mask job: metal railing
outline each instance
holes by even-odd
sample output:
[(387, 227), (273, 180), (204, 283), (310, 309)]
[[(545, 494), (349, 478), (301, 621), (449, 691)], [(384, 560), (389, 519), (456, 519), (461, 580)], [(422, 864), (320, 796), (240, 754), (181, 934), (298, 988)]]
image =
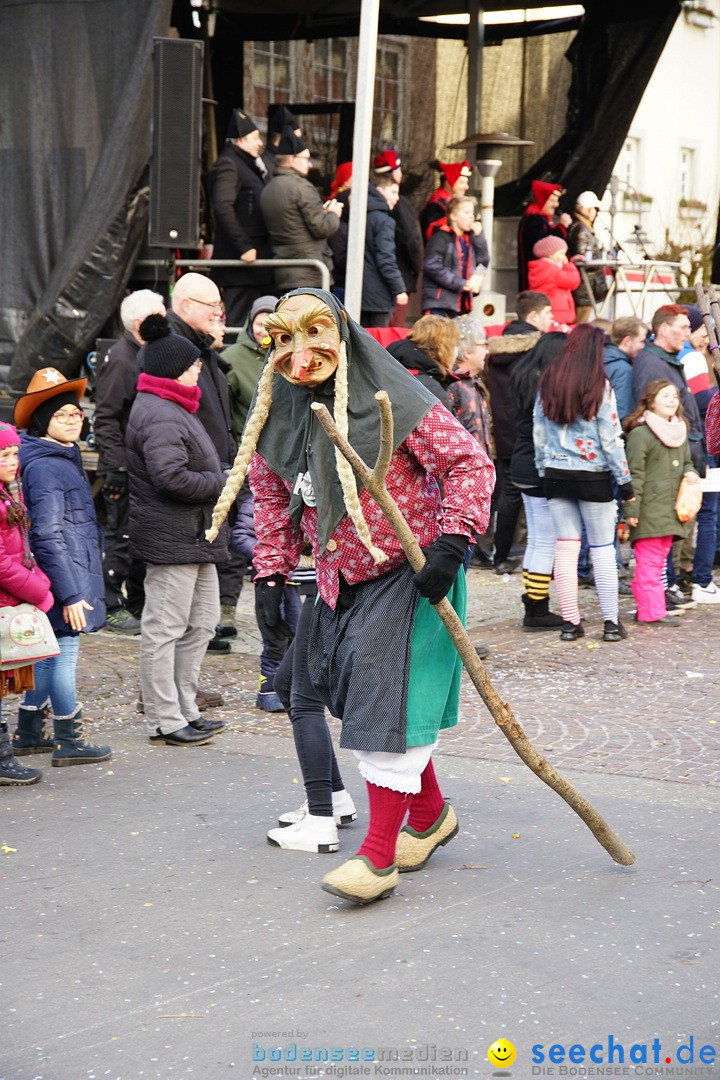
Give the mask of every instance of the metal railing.
[[(291, 259), (258, 259), (249, 263), (241, 260), (225, 259), (178, 259), (171, 257), (165, 260), (157, 259), (140, 260), (134, 265), (163, 267), (167, 269), (168, 286), (171, 291), (176, 279), (176, 268), (180, 267), (202, 273), (215, 268), (238, 268), (242, 269), (288, 267), (309, 267), (319, 271), (321, 278), (321, 288), (329, 292), (331, 285), (331, 277), (329, 269), (322, 260), (313, 258)], [(227, 331), (236, 331), (241, 328), (226, 326)]]
[[(593, 317), (608, 317), (614, 320), (616, 313), (616, 301), (625, 296), (634, 316), (644, 319), (645, 303), (649, 294), (660, 293), (671, 295), (682, 291), (675, 278), (675, 271), (681, 264), (664, 260), (643, 260), (635, 262), (623, 262), (611, 259), (599, 259), (576, 264), (583, 283), (592, 301)], [(591, 278), (594, 271), (610, 269), (607, 295), (601, 300), (595, 298)], [(669, 275), (672, 280), (665, 280)]]

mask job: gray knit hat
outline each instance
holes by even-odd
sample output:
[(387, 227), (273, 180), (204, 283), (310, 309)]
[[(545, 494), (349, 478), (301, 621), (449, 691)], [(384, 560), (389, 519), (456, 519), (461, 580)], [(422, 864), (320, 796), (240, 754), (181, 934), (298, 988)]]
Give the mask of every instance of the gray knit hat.
[(178, 378), (201, 354), (200, 349), (189, 340), (172, 332), (164, 315), (151, 314), (140, 325), (139, 332), (146, 344), (140, 349), (138, 359), (140, 370), (151, 376), (173, 379)]

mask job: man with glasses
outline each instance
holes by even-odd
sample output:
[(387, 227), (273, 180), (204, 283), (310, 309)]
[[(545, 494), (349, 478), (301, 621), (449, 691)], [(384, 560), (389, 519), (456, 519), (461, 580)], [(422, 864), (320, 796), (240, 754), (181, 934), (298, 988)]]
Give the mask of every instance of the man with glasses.
[[(235, 459), (237, 443), (233, 422), (229, 387), (226, 376), (231, 367), (219, 357), (213, 346), (215, 327), (223, 321), (224, 310), (218, 286), (208, 276), (190, 272), (180, 277), (173, 288), (168, 322), (174, 332), (192, 342), (199, 350), (203, 364), (198, 384), (202, 393), (197, 415), (214, 444), (224, 470), (229, 470)], [(233, 553), (227, 561), (217, 565), (220, 584), (221, 619), (216, 636), (210, 643), (209, 651), (228, 653), (231, 648), (226, 638), (236, 636), (235, 611), (248, 561)]]
[[(332, 257), (327, 240), (338, 230), (342, 213), (342, 204), (333, 198), (324, 204), (318, 191), (307, 178), (312, 164), (310, 151), (304, 142), (288, 127), (284, 131), (276, 152), (277, 169), (274, 176), (261, 193), (261, 207), (270, 236), (275, 257), (279, 259), (313, 258), (323, 262), (332, 271)], [(278, 267), (274, 273), (279, 294), (297, 287), (321, 285), (320, 272), (309, 267)]]

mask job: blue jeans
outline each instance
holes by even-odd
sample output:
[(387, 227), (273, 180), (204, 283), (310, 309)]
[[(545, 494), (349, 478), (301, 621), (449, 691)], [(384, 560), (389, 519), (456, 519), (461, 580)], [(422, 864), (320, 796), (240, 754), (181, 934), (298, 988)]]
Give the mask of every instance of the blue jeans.
[[(692, 577), (693, 582), (704, 587), (710, 584), (715, 556), (718, 521), (718, 492), (704, 492), (701, 507), (697, 515), (697, 532)], [(708, 467), (715, 467), (718, 459), (708, 454)]]
[(76, 669), (80, 638), (80, 634), (63, 636), (58, 634), (57, 638), (60, 649), (60, 655), (36, 663), (34, 671), (35, 689), (24, 694), (23, 706), (40, 709), (49, 701), (55, 718), (67, 718), (73, 716), (77, 707), (76, 690)]
[(527, 526), (527, 542), (523, 560), (523, 569), (533, 574), (552, 575), (555, 551), (555, 532), (549, 502), (544, 497), (532, 496), (522, 493), (522, 499), (525, 510)]
[[(590, 554), (588, 541), (585, 529), (583, 527), (578, 567), (578, 573), (579, 577), (584, 579), (589, 577), (591, 569), (590, 562)], [(616, 530), (614, 543), (615, 545), (615, 557), (618, 570), (624, 570), (624, 566), (620, 541)], [(617, 511), (616, 522), (622, 519), (622, 503), (620, 497), (619, 488), (616, 481), (613, 476), (612, 483), (613, 490), (617, 506)]]
[(581, 500), (555, 498), (548, 500), (557, 539), (580, 539), (584, 523), (590, 547), (612, 544), (614, 540), (617, 509), (615, 501), (605, 502), (593, 502)]

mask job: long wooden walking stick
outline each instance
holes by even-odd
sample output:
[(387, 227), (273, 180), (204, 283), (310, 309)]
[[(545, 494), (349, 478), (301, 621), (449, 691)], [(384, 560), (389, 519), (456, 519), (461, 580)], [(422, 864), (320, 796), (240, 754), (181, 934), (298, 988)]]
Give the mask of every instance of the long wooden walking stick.
[[(635, 856), (596, 810), (531, 744), (508, 704), (502, 700), (493, 687), (461, 622), (448, 600), (444, 598), (435, 606), (453, 641), (472, 681), (493, 718), (518, 755), (538, 777), (555, 791), (582, 819), (599, 842), (616, 862), (626, 866), (634, 864)], [(386, 517), (403, 547), (412, 568), (417, 572), (424, 566), (425, 557), (411, 530), (386, 486), (385, 481), (392, 454), (393, 419), (391, 403), (385, 390), (376, 393), (381, 419), (381, 440), (377, 460), (373, 469), (369, 468), (338, 430), (326, 407), (318, 403), (311, 405), (327, 435), (348, 461)]]
[(720, 308), (713, 285), (708, 285), (707, 300), (702, 282), (697, 282), (695, 286), (698, 307), (703, 317), (703, 321), (709, 338), (708, 350), (712, 355), (713, 367), (716, 375), (720, 380), (720, 348), (717, 335), (720, 324)]

